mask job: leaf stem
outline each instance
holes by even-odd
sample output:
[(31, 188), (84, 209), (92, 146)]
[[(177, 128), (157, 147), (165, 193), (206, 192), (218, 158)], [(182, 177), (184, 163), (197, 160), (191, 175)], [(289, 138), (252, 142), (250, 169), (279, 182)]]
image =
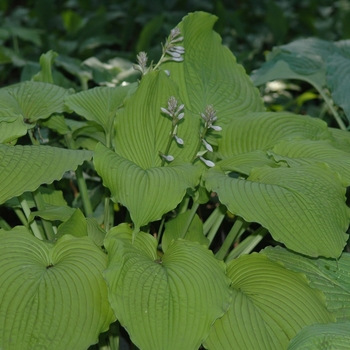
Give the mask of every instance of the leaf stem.
[(226, 207), (223, 205), (219, 205), (213, 212), (206, 221), (203, 226), (204, 235), (206, 235), (210, 243), (211, 244), (213, 240), (216, 235), (221, 224), (224, 219), (226, 212)]
[(244, 254), (249, 254), (258, 244), (265, 236), (268, 232), (267, 228), (261, 227), (249, 236), (242, 242), (239, 245), (233, 249), (227, 257), (225, 262), (227, 263), (232, 260)]
[(11, 230), (11, 226), (7, 223), (7, 221), (0, 216), (0, 227), (5, 230), (7, 231)]
[(222, 260), (224, 259), (231, 247), (233, 243), (240, 234), (245, 231), (249, 223), (246, 222), (243, 218), (239, 217), (238, 216), (230, 231), (224, 241), (218, 252), (215, 255), (217, 259)]
[(195, 202), (194, 202), (190, 210), (190, 214), (188, 218), (186, 223), (184, 224), (181, 232), (180, 233), (179, 237), (184, 238), (185, 238), (186, 234), (187, 233), (193, 219), (195, 215), (200, 204)]
[[(55, 235), (51, 222), (47, 220), (43, 219), (41, 219), (42, 224), (46, 235), (47, 239), (52, 241), (55, 239)], [(38, 210), (45, 210), (46, 208), (43, 198), (39, 189), (38, 189), (33, 192), (33, 196), (36, 206)]]
[[(31, 213), (30, 209), (26, 200), (23, 195), (22, 195), (18, 197), (19, 201), (24, 213), (27, 220), (27, 223)], [(44, 238), (38, 226), (36, 221), (35, 220), (29, 224), (30, 227), (35, 237), (36, 237), (41, 240), (45, 239)]]

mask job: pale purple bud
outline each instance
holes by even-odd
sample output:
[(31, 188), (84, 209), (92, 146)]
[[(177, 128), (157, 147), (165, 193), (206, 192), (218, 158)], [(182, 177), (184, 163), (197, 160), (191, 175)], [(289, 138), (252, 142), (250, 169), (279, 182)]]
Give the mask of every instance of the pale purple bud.
[(200, 156), (201, 157), (199, 157), (201, 161), (202, 161), (209, 167), (214, 167), (215, 165), (216, 164), (211, 161), (204, 158)]
[(212, 147), (206, 140), (202, 139), (202, 141), (204, 145), (209, 152), (213, 152), (213, 148)]
[(173, 161), (174, 159), (174, 157), (170, 155), (165, 155), (161, 153), (160, 152), (160, 156), (169, 162)]
[(180, 113), (177, 117), (178, 120), (180, 120), (184, 117), (185, 113)]
[(171, 112), (169, 112), (166, 108), (162, 107), (160, 108), (162, 112), (168, 114), (170, 116), (172, 116)]
[(165, 74), (169, 77), (170, 77), (170, 71), (168, 70), (164, 70)]
[(222, 129), (222, 127), (218, 126), (211, 125), (210, 128), (214, 129), (216, 131), (221, 131)]
[(182, 139), (176, 135), (174, 135), (175, 138), (177, 143), (181, 145), (185, 144), (184, 143), (183, 139)]

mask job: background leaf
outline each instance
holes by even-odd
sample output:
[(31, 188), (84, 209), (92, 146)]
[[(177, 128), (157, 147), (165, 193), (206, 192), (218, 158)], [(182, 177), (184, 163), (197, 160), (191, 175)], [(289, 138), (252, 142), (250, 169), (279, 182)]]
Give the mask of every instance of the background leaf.
[(157, 258), (156, 252), (157, 242), (151, 235), (140, 232), (135, 240), (135, 244), (131, 243), (131, 228), (123, 230), (117, 228), (109, 231), (105, 243), (109, 258), (108, 267), (104, 274), (108, 284), (110, 301), (118, 319), (128, 331), (133, 342), (142, 349), (163, 350), (190, 349), (197, 350), (202, 341), (206, 338), (210, 327), (216, 318), (221, 317), (227, 309), (230, 298), (229, 281), (225, 275), (225, 264), (215, 259), (211, 251), (197, 243), (184, 240), (176, 240), (168, 249), (161, 259)]
[(272, 261), (260, 254), (254, 253), (231, 261), (227, 267), (227, 274), (231, 278), (234, 291), (231, 307), (225, 315), (214, 323), (208, 338), (204, 344), (209, 349), (238, 349), (242, 350), (259, 349), (285, 349), (290, 341), (299, 330), (309, 324), (334, 322), (334, 317), (326, 308), (323, 293), (310, 287), (305, 277), (301, 274), (287, 270), (282, 265)]

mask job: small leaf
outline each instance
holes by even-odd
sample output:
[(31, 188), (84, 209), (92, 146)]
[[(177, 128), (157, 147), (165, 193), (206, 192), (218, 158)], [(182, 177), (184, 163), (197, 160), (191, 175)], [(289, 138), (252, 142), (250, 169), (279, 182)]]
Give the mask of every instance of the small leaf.
[(109, 260), (108, 267), (104, 274), (109, 288), (109, 299), (119, 321), (128, 331), (132, 340), (139, 348), (153, 350), (197, 349), (208, 334), (210, 327), (214, 320), (223, 315), (227, 309), (230, 298), (229, 280), (225, 275), (225, 264), (215, 259), (211, 251), (197, 243), (184, 240), (176, 240), (159, 260), (156, 253), (157, 241), (149, 234), (139, 232), (133, 245), (131, 241), (131, 229), (124, 226), (112, 229), (108, 234), (105, 241), (105, 246), (108, 252)]
[(234, 292), (231, 306), (226, 314), (215, 322), (211, 329), (209, 336), (204, 344), (206, 348), (218, 350), (237, 349), (244, 350), (259, 349), (263, 350), (280, 349), (286, 349), (290, 340), (296, 335), (299, 330), (306, 326), (317, 322), (321, 323), (334, 322), (334, 316), (327, 310), (322, 292), (310, 287), (304, 275), (287, 270), (280, 264), (272, 261), (263, 255), (254, 253), (231, 261), (228, 265), (227, 275), (231, 278)]
[(22, 116), (16, 113), (11, 109), (0, 109), (0, 143), (6, 144), (10, 144), (12, 145), (16, 143), (17, 139), (27, 134), (27, 127), (23, 120)]
[(107, 288), (101, 272), (106, 268), (107, 257), (88, 237), (76, 238), (70, 235), (66, 235), (59, 240), (54, 245), (40, 241), (22, 230), (15, 229), (8, 233), (0, 231), (0, 268), (2, 272), (0, 276), (0, 346), (7, 349), (32, 349), (39, 347), (46, 349), (86, 349), (92, 344), (97, 342), (99, 333), (107, 330), (111, 322), (115, 319), (107, 299)]
[(64, 173), (69, 170), (74, 170), (86, 160), (90, 159), (93, 153), (89, 151), (75, 150), (70, 150), (47, 146), (10, 146), (0, 145), (0, 204), (13, 197), (18, 196), (27, 191), (33, 191), (38, 188), (41, 184), (49, 184), (56, 180), (61, 179)]
[[(187, 240), (197, 242), (208, 247), (209, 245), (209, 240), (204, 236), (203, 231), (203, 225), (197, 214), (192, 218), (190, 210), (185, 212), (180, 214), (175, 218), (169, 221), (165, 225), (165, 231), (162, 238), (162, 248), (164, 252), (166, 251), (171, 244), (172, 240), (175, 240), (179, 238), (183, 238)], [(188, 228), (187, 230), (184, 230), (184, 226)]]

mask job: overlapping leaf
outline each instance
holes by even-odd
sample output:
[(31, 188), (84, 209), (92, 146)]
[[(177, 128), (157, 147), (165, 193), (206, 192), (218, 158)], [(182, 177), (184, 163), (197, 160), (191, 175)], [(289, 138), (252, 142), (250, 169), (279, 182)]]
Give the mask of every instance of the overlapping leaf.
[(26, 134), (27, 132), (27, 127), (24, 122), (22, 116), (14, 112), (13, 109), (0, 109), (0, 143), (6, 144), (7, 142), (12, 144), (16, 142), (18, 138)]
[(230, 262), (227, 267), (227, 274), (231, 278), (234, 291), (231, 306), (226, 314), (215, 322), (207, 339), (204, 344), (208, 348), (215, 350), (237, 349), (244, 350), (259, 349), (273, 350), (286, 349), (290, 340), (304, 327), (316, 323), (334, 322), (336, 318), (326, 309), (324, 295), (319, 291), (310, 287), (306, 278), (301, 274), (287, 270), (280, 264), (272, 261), (263, 255), (255, 253)]
[(272, 260), (282, 262), (286, 268), (298, 272), (305, 274), (310, 282), (311, 287), (319, 289), (324, 293), (326, 298), (327, 308), (336, 316), (338, 321), (343, 321), (350, 320), (350, 253), (343, 253), (337, 261), (335, 260), (321, 258), (315, 259), (311, 259), (298, 255), (292, 253), (280, 247), (273, 248), (267, 247), (262, 252)]
[(33, 191), (38, 188), (41, 184), (48, 184), (60, 179), (67, 170), (74, 170), (86, 160), (90, 159), (93, 153), (89, 151), (75, 150), (70, 150), (47, 146), (10, 146), (0, 145), (0, 204), (13, 197), (20, 195), (24, 192), (29, 191)]
[(218, 194), (221, 203), (225, 204), (232, 213), (241, 216), (248, 222), (258, 222), (269, 230), (274, 239), (285, 244), (288, 248), (304, 254), (312, 256), (339, 257), (348, 238), (345, 233), (349, 222), (349, 210), (345, 203), (345, 189), (338, 175), (332, 172), (326, 164), (314, 164), (289, 168), (285, 167), (277, 168), (266, 167), (253, 169), (247, 179), (237, 179), (228, 177), (222, 170), (217, 167), (210, 169), (206, 176), (206, 187)]
[(76, 238), (70, 235), (65, 235), (54, 245), (40, 241), (21, 229), (15, 229), (11, 232), (0, 231), (0, 268), (2, 272), (0, 276), (0, 347), (9, 350), (42, 348), (55, 350), (64, 349), (85, 349), (90, 345), (97, 342), (99, 333), (107, 330), (110, 323), (115, 319), (107, 299), (107, 288), (101, 272), (106, 268), (107, 257), (88, 237)]
[(178, 162), (174, 161), (171, 165), (164, 167), (154, 167), (145, 169), (113, 152), (100, 143), (95, 149), (94, 163), (97, 171), (102, 178), (104, 185), (110, 189), (113, 201), (122, 203), (129, 209), (131, 217), (137, 229), (152, 221), (160, 219), (163, 214), (175, 208), (185, 195), (187, 189), (195, 187), (198, 183), (201, 170), (189, 163)]
[(108, 267), (104, 274), (107, 281), (109, 292), (109, 299), (119, 321), (128, 331), (132, 340), (139, 348), (154, 350), (165, 350), (190, 349), (197, 350), (202, 341), (207, 337), (211, 324), (226, 311), (230, 300), (229, 279), (225, 276), (225, 264), (215, 259), (211, 251), (197, 243), (184, 240), (176, 240), (160, 259), (156, 254), (157, 242), (151, 235), (140, 232), (133, 245), (131, 239), (131, 229), (124, 226), (112, 229), (108, 234), (105, 243), (109, 258)]

